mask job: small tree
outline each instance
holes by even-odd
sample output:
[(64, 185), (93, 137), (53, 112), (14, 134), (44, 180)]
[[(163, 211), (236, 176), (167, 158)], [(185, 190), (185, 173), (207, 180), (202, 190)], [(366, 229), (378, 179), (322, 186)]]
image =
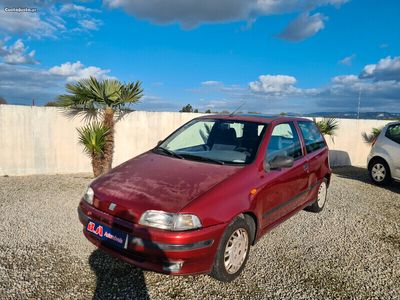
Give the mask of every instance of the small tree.
[(110, 130), (110, 129), (103, 124), (99, 122), (92, 122), (85, 126), (77, 129), (79, 136), (79, 142), (84, 146), (84, 150), (87, 155), (91, 158), (92, 167), (94, 176), (96, 177), (104, 173), (104, 166), (103, 162), (104, 158), (104, 151), (106, 143), (106, 137)]
[(7, 104), (6, 98), (5, 100), (4, 98), (0, 96), (0, 105), (3, 104)]
[(182, 107), (182, 109), (178, 112), (193, 112), (193, 106), (192, 108), (191, 104), (187, 104), (187, 105)]
[[(97, 120), (99, 116), (103, 126), (108, 129), (104, 136), (104, 141), (101, 159), (102, 169), (102, 173), (106, 173), (111, 169), (112, 165), (114, 146), (114, 134), (115, 118), (116, 114), (126, 111), (132, 103), (136, 103), (143, 95), (143, 90), (141, 87), (141, 82), (137, 81), (134, 83), (122, 83), (117, 80), (112, 80), (108, 79), (99, 81), (93, 76), (88, 79), (82, 79), (75, 83), (70, 83), (65, 86), (69, 94), (61, 95), (58, 100), (57, 105), (65, 108), (73, 109), (72, 112), (83, 113), (89, 120), (93, 118)], [(91, 130), (95, 129), (92, 125)], [(94, 132), (91, 133), (93, 138)], [(86, 128), (88, 132), (90, 128)]]
[(211, 111), (212, 110), (208, 109), (204, 112), (207, 113), (211, 113)]
[(317, 122), (314, 118), (314, 121), (319, 129), (323, 135), (326, 135), (331, 137), (332, 141), (334, 140), (333, 138), (339, 128), (339, 123), (336, 118), (323, 118), (322, 120), (318, 121)]

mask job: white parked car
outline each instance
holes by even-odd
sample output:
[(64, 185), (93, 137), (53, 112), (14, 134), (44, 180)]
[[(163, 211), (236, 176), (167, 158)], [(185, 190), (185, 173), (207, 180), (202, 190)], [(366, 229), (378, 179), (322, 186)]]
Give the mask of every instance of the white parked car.
[(377, 184), (383, 185), (390, 183), (393, 179), (400, 180), (400, 122), (391, 122), (385, 126), (373, 145), (368, 158), (368, 168), (371, 179)]

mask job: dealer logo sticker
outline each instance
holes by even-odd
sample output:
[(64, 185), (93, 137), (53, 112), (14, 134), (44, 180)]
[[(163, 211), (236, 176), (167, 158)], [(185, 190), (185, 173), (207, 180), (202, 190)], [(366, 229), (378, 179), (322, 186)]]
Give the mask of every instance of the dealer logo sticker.
[(97, 235), (101, 237), (103, 237), (103, 226), (99, 225), (96, 229), (95, 226), (96, 226), (95, 223), (91, 222), (89, 222), (87, 226), (87, 230), (90, 232), (95, 233), (93, 234)]

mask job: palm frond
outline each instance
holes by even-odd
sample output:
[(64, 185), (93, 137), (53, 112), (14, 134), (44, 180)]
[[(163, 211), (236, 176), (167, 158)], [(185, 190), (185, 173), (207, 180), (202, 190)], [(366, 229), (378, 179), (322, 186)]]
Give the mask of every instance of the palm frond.
[(110, 130), (110, 129), (103, 124), (99, 122), (92, 122), (87, 125), (77, 129), (79, 136), (79, 143), (84, 146), (84, 152), (90, 157), (97, 157), (103, 154), (104, 148), (106, 141), (106, 136)]
[[(115, 111), (123, 111), (129, 109), (131, 104), (138, 102), (143, 95), (143, 90), (141, 86), (141, 82), (137, 81), (133, 83), (126, 83), (124, 84), (117, 80), (113, 79), (106, 79), (100, 81), (94, 77), (91, 77), (86, 79), (82, 79), (75, 83), (69, 83), (66, 85), (66, 89), (69, 94), (59, 95), (57, 103), (58, 106), (68, 108), (67, 115), (72, 116), (76, 114), (83, 117), (84, 121), (90, 121), (96, 119), (97, 115), (96, 111), (101, 112), (106, 108), (111, 108)], [(121, 118), (125, 114), (121, 113)]]
[(381, 128), (372, 128), (371, 133), (369, 134), (365, 132), (362, 132), (362, 137), (365, 143), (369, 144), (373, 144), (376, 140), (381, 132), (383, 128), (384, 127), (379, 127)]
[(141, 86), (141, 82), (139, 81), (134, 82), (136, 83), (129, 83), (121, 85), (121, 88), (120, 88), (118, 101), (116, 101), (116, 105), (121, 109), (122, 108), (129, 107), (130, 104), (138, 102), (143, 95), (143, 90)]
[(335, 118), (324, 118), (321, 120), (316, 122), (317, 127), (318, 127), (323, 135), (334, 136), (339, 127), (339, 123), (337, 119)]

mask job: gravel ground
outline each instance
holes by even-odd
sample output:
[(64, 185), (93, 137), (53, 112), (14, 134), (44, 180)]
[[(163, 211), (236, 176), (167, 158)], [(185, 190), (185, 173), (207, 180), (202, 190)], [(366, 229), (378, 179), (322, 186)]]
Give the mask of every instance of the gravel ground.
[(71, 175), (8, 177), (0, 177), (0, 299), (217, 299), (256, 299), (279, 298), (292, 299), (353, 298), (400, 299), (400, 184), (396, 183), (391, 188), (380, 188), (370, 184), (364, 169), (352, 168), (340, 168), (335, 170), (329, 194), (329, 202), (321, 214), (301, 212), (269, 233), (251, 249), (249, 261), (241, 277), (229, 284), (220, 283), (207, 276), (172, 277), (141, 270), (119, 261), (95, 248), (83, 237), (76, 211), (79, 198), (90, 180), (88, 175)]

